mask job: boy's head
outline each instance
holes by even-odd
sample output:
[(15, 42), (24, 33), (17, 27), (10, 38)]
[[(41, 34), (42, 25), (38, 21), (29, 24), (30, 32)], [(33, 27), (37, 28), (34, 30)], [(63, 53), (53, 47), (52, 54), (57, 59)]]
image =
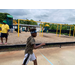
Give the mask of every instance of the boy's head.
[(36, 28), (32, 28), (31, 27), (30, 32), (33, 37), (36, 37), (37, 35), (37, 33)]

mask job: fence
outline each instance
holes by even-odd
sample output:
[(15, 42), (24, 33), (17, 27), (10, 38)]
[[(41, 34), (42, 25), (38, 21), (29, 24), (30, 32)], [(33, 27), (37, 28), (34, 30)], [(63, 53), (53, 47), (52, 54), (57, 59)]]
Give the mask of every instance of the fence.
[[(69, 30), (61, 30), (61, 35), (63, 33), (67, 33), (69, 36)], [(56, 34), (56, 30), (53, 30), (49, 29), (49, 32), (55, 32)], [(71, 34), (73, 37), (73, 30), (71, 30)], [(58, 30), (58, 33), (60, 33), (60, 30)]]

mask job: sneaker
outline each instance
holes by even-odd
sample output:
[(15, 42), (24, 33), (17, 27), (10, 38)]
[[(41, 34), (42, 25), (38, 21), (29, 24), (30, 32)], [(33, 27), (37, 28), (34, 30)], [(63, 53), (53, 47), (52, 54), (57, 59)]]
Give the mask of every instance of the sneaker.
[(5, 44), (7, 44), (6, 42)]

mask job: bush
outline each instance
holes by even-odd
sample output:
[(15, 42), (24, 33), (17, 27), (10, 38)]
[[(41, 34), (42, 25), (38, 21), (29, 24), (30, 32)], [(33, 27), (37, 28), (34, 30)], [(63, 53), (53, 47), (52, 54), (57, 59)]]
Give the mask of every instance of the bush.
[(51, 26), (52, 31), (53, 29), (56, 30), (58, 28), (54, 25)]
[(67, 30), (67, 26), (65, 26), (61, 28), (63, 29), (61, 30)]

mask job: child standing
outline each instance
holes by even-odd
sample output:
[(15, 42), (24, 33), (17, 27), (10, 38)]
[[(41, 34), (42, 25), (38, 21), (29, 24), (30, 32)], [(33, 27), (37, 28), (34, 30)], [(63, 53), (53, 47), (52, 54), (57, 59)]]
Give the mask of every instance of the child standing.
[(31, 28), (33, 29), (30, 29), (31, 36), (29, 37), (28, 37), (26, 45), (25, 53), (25, 57), (22, 65), (27, 65), (29, 61), (29, 60), (34, 62), (34, 65), (37, 65), (37, 60), (34, 53), (33, 54), (33, 49), (36, 49), (46, 44), (44, 43), (43, 43), (37, 46), (35, 45), (35, 41), (34, 37), (38, 36), (37, 35), (37, 32), (35, 28)]
[(5, 20), (4, 19), (3, 24), (0, 30), (1, 30), (1, 43), (0, 44), (3, 44), (3, 37), (7, 38), (6, 39), (5, 45), (6, 43), (7, 45), (8, 33), (9, 29), (9, 25), (7, 25)]

